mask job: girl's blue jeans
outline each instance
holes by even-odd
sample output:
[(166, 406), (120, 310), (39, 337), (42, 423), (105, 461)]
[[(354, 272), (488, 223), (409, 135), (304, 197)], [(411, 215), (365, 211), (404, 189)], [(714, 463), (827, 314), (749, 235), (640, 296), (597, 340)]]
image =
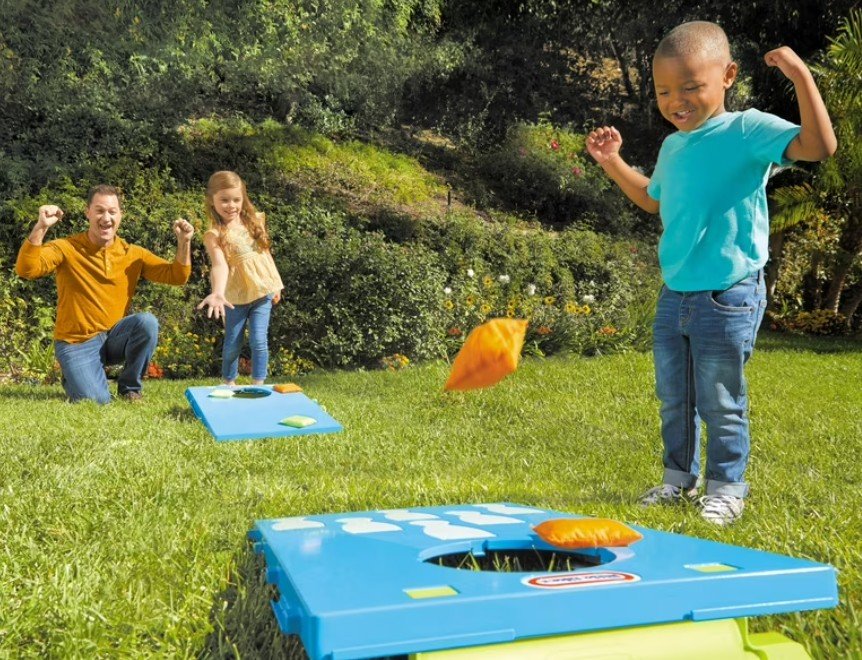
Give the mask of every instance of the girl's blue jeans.
[(745, 497), (749, 489), (743, 478), (750, 450), (750, 433), (748, 412), (748, 390), (743, 367), (751, 355), (767, 303), (762, 270), (723, 291), (676, 292), (663, 287), (659, 296), (654, 323), (654, 349), (656, 392), (661, 403), (661, 429), (664, 448), (664, 483), (686, 488), (694, 487), (699, 482), (701, 421), (705, 422), (707, 435), (706, 493)]
[(139, 313), (125, 317), (109, 330), (81, 343), (54, 342), (55, 356), (60, 365), (62, 373), (62, 383), (67, 396), (72, 402), (88, 399), (104, 404), (110, 402), (111, 398), (104, 369), (106, 365), (119, 364), (124, 365), (117, 382), (119, 395), (142, 391), (142, 380), (157, 345), (159, 324), (155, 316), (149, 313)]
[(245, 305), (235, 305), (233, 309), (225, 307), (225, 335), (222, 359), (222, 376), (225, 381), (234, 381), (238, 374), (238, 364), (246, 323), (248, 326), (253, 380), (265, 380), (267, 374), (269, 353), (268, 348), (268, 328), (272, 306), (273, 295), (268, 295)]

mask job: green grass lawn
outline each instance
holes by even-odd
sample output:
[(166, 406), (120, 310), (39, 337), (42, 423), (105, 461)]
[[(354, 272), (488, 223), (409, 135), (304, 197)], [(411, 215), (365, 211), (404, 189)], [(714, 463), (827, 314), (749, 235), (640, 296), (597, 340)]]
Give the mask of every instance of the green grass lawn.
[(800, 642), (817, 658), (862, 657), (862, 467), (862, 343), (849, 340), (802, 340), (766, 334), (748, 369), (752, 399), (753, 450), (748, 476), (753, 490), (743, 520), (726, 530), (702, 522), (694, 508), (639, 508), (634, 501), (661, 478), (658, 406), (653, 396), (651, 355), (629, 354), (595, 358), (526, 359), (517, 373), (491, 390), (452, 395), (440, 393), (449, 367), (439, 362), (395, 372), (315, 373), (297, 381), (346, 427), (341, 434), (264, 441), (216, 443), (191, 413), (182, 392), (194, 382), (150, 381), (144, 405), (118, 403), (105, 407), (65, 404), (59, 387), (0, 387), (0, 656), (92, 657), (97, 656), (297, 656), (297, 645), (280, 634), (268, 606), (260, 564), (244, 538), (254, 519), (317, 513), (503, 500), (587, 514), (831, 563), (839, 569), (841, 606), (832, 610), (754, 620), (754, 630), (778, 630)]

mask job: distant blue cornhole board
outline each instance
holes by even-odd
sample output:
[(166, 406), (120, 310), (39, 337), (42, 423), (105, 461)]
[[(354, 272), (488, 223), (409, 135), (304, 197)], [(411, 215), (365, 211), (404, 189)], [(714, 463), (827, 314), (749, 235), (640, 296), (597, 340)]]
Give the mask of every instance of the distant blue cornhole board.
[[(185, 394), (195, 414), (218, 441), (270, 438), (339, 432), (344, 428), (314, 401), (301, 392), (283, 394), (273, 391), (271, 386), (259, 386), (228, 388), (221, 386), (188, 388)], [(279, 423), (291, 417), (306, 417), (315, 420), (310, 425), (298, 428)], [(233, 394), (228, 397), (213, 396), (230, 390)]]
[[(474, 649), (503, 648), (499, 657), (607, 657), (598, 651), (593, 655), (525, 655), (525, 648), (552, 639), (616, 636), (611, 643), (655, 629), (684, 629), (697, 649), (705, 640), (701, 633), (719, 626), (723, 635), (747, 617), (831, 607), (839, 604), (835, 568), (811, 561), (633, 526), (645, 538), (629, 547), (562, 551), (541, 541), (531, 528), (546, 519), (583, 517), (507, 502), (301, 516), (257, 521), (249, 536), (265, 559), (267, 580), (277, 588), (278, 598), (271, 603), (282, 631), (299, 636), (311, 660), (342, 660), (404, 654), (420, 659), (443, 649), (460, 649), (470, 657)], [(498, 551), (534, 550), (576, 553), (587, 562), (561, 572), (502, 572), (465, 570), (443, 565), (436, 558), (468, 552), (479, 558)], [(774, 632), (750, 636), (775, 651), (743, 657), (808, 657), (801, 646)], [(678, 646), (673, 637), (667, 643), (669, 651)], [(791, 647), (800, 653), (792, 655), (779, 650)], [(680, 657), (659, 652), (655, 657)], [(738, 657), (720, 653), (709, 657)]]

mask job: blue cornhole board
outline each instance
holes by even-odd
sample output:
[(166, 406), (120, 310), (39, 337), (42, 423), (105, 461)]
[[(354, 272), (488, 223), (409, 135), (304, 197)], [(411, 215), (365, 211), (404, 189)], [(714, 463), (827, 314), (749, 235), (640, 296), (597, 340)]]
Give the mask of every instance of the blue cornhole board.
[[(216, 398), (209, 395), (215, 390), (229, 389), (224, 386), (206, 387), (189, 387), (185, 394), (195, 414), (204, 424), (217, 441), (269, 438), (338, 432), (344, 428), (315, 402), (300, 392), (284, 394), (272, 391), (271, 386), (262, 385), (248, 388), (233, 388), (237, 390), (267, 390), (269, 395), (258, 398)], [(316, 423), (303, 428), (295, 428), (278, 423), (283, 419), (299, 414), (315, 419)]]
[(277, 588), (280, 597), (271, 603), (280, 627), (286, 634), (298, 634), (311, 660), (346, 660), (511, 642), (528, 638), (691, 621), (729, 619), (832, 607), (839, 603), (835, 568), (807, 560), (632, 526), (645, 537), (628, 548), (600, 548), (575, 552), (593, 557), (600, 564), (567, 572), (512, 573), (462, 570), (425, 562), (437, 556), (471, 551), (476, 556), (490, 551), (528, 549), (560, 551), (540, 540), (531, 528), (546, 519), (583, 517), (505, 502), (307, 516), (257, 521), (249, 536), (267, 564), (267, 580)]

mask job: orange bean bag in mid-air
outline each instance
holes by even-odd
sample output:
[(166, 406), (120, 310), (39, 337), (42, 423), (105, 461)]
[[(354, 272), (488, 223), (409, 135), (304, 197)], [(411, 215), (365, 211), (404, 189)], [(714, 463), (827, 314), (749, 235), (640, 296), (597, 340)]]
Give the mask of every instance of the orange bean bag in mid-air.
[(494, 385), (517, 368), (528, 322), (520, 319), (497, 318), (478, 326), (471, 331), (453, 362), (449, 377), (443, 390), (469, 390)]

